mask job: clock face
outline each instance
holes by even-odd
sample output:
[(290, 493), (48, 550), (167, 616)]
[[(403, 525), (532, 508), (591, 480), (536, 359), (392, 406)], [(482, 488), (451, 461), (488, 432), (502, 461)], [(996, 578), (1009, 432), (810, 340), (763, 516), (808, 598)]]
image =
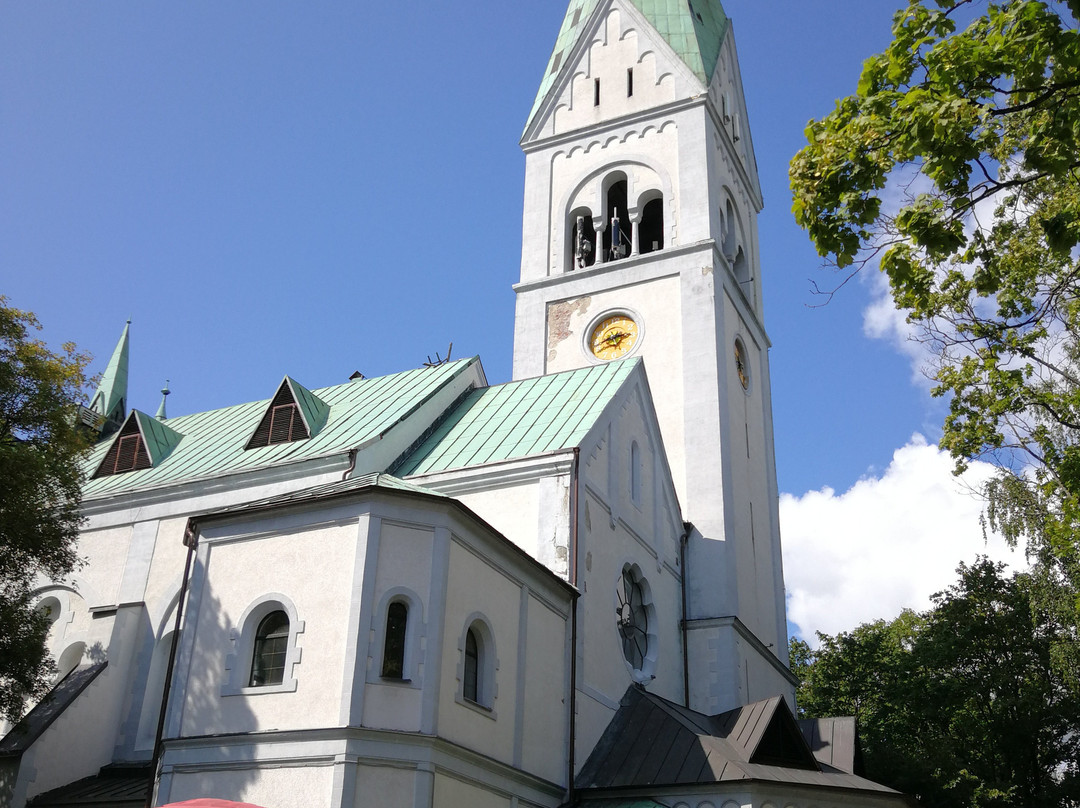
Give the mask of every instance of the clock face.
[(736, 339), (734, 346), (734, 353), (735, 367), (740, 383), (744, 390), (748, 389), (750, 378), (745, 349), (741, 341)]
[(605, 361), (615, 359), (623, 356), (630, 352), (638, 340), (639, 332), (637, 323), (631, 317), (621, 314), (606, 318), (596, 325), (589, 338), (589, 346), (594, 356)]
[(644, 601), (643, 587), (631, 570), (627, 569), (623, 574), (617, 594), (616, 603), (617, 624), (621, 639), (624, 656), (634, 670), (639, 671), (643, 669), (649, 648), (649, 636), (648, 615)]

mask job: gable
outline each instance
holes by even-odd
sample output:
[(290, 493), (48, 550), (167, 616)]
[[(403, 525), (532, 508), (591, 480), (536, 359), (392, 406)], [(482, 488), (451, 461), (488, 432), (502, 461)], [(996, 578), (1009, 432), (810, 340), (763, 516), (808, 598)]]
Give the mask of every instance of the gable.
[(311, 438), (325, 424), (329, 414), (329, 406), (303, 386), (286, 375), (245, 447), (251, 449)]
[(819, 768), (816, 760), (790, 711), (783, 700), (779, 699), (778, 704), (769, 718), (748, 761), (757, 764), (814, 770)]
[(166, 458), (181, 440), (182, 435), (164, 424), (137, 410), (133, 410), (120, 428), (94, 473), (93, 478), (121, 474), (125, 472), (151, 468)]
[(645, 370), (641, 363), (598, 420), (595, 426), (581, 443), (582, 476), (585, 484), (608, 508), (611, 524), (622, 518), (644, 536), (679, 536), (683, 530), (682, 517)]
[[(605, 106), (604, 99), (632, 96), (632, 101), (605, 110), (604, 118), (616, 117), (622, 113), (651, 107), (662, 101), (696, 94), (711, 84), (721, 47), (730, 25), (718, 0), (688, 0), (571, 0), (525, 127), (526, 137), (543, 127), (540, 120), (549, 118), (559, 109), (578, 111), (574, 118), (587, 116), (590, 106)], [(555, 124), (555, 132), (575, 128), (573, 121)], [(651, 88), (666, 84), (660, 98)], [(672, 75), (681, 74), (680, 86), (676, 88)], [(632, 79), (625, 72), (631, 69), (636, 72)], [(598, 99), (596, 82), (600, 82)]]

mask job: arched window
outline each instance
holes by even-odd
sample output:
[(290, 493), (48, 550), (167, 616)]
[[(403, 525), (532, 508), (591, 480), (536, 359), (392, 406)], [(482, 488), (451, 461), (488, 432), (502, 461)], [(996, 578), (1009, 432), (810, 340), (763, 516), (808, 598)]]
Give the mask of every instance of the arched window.
[(463, 683), (463, 698), (474, 703), (479, 703), (480, 685), (480, 642), (477, 637), (477, 633), (473, 628), (469, 628), (466, 634)]
[(254, 639), (251, 672), (248, 686), (257, 687), (282, 684), (284, 675), (289, 636), (289, 619), (284, 611), (279, 610), (270, 613), (260, 622)]
[(568, 266), (572, 269), (579, 269), (591, 266), (596, 262), (596, 235), (591, 211), (587, 208), (580, 208), (573, 211), (570, 215), (570, 224), (569, 259)]
[(228, 675), (222, 685), (221, 696), (231, 696), (257, 692), (261, 694), (295, 692), (299, 684), (296, 676), (303, 650), (297, 642), (305, 630), (305, 621), (301, 619), (293, 602), (282, 593), (273, 592), (262, 595), (245, 610), (230, 633), (235, 651), (226, 657), (225, 666)]
[(486, 617), (475, 612), (466, 622), (466, 629), (460, 638), (458, 648), (461, 655), (458, 675), (461, 682), (461, 688), (455, 698), (459, 703), (482, 708), (485, 715), (491, 718), (495, 718), (494, 706), (497, 696), (496, 674), (498, 665), (496, 655), (494, 636)]
[(388, 605), (381, 676), (386, 678), (403, 679), (408, 619), (408, 607), (404, 602), (396, 601)]
[(631, 498), (634, 504), (641, 505), (642, 482), (641, 455), (639, 446), (637, 442), (632, 441), (630, 451), (630, 488)]
[[(613, 176), (624, 177), (611, 183), (607, 190), (605, 202), (605, 226), (603, 230), (604, 261), (616, 260), (630, 254), (632, 242), (632, 225), (629, 218), (627, 196), (628, 198), (627, 182), (625, 175), (620, 172)], [(614, 223), (617, 217), (619, 224)], [(618, 239), (613, 243), (612, 238)]]
[(725, 203), (724, 211), (722, 217), (722, 229), (723, 241), (721, 247), (724, 255), (730, 263), (737, 282), (744, 287), (744, 293), (750, 294), (752, 290), (745, 287), (751, 279), (748, 257), (744, 247), (745, 238), (740, 218), (736, 207), (729, 198)]
[(647, 201), (643, 207), (638, 233), (640, 254), (645, 254), (662, 249), (664, 245), (663, 199), (658, 197)]

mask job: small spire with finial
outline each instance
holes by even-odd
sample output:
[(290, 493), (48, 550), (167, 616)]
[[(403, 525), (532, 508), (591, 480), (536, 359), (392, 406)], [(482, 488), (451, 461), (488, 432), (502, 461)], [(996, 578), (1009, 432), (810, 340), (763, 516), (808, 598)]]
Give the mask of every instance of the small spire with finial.
[(161, 389), (162, 398), (161, 403), (155, 416), (157, 420), (162, 421), (167, 420), (166, 409), (166, 398), (170, 393), (169, 384), (169, 380), (166, 380), (165, 386)]

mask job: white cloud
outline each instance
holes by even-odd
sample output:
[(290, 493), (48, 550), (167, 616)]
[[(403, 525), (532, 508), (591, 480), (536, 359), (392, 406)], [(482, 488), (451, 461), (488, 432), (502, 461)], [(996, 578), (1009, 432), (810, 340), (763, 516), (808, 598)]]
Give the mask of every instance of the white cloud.
[(951, 476), (953, 464), (949, 456), (917, 434), (905, 446), (895, 451), (891, 464), (880, 477), (865, 477), (841, 495), (828, 488), (799, 495), (781, 494), (780, 509), (790, 629), (816, 646), (816, 630), (831, 635), (879, 618), (892, 619), (904, 608), (924, 609), (930, 605), (930, 595), (955, 582), (958, 562), (971, 562), (979, 553), (1020, 568), (1025, 564), (1022, 550), (1011, 551), (1000, 537), (992, 536), (985, 542), (979, 520), (984, 503), (973, 491), (993, 472), (990, 465), (976, 461), (962, 479)]
[(870, 288), (871, 301), (863, 311), (863, 332), (868, 337), (887, 341), (911, 362), (912, 380), (919, 387), (929, 389), (930, 382), (924, 370), (932, 355), (925, 344), (915, 339), (918, 329), (907, 321), (907, 312), (896, 308), (887, 277), (875, 265), (870, 273), (864, 273), (863, 277)]

